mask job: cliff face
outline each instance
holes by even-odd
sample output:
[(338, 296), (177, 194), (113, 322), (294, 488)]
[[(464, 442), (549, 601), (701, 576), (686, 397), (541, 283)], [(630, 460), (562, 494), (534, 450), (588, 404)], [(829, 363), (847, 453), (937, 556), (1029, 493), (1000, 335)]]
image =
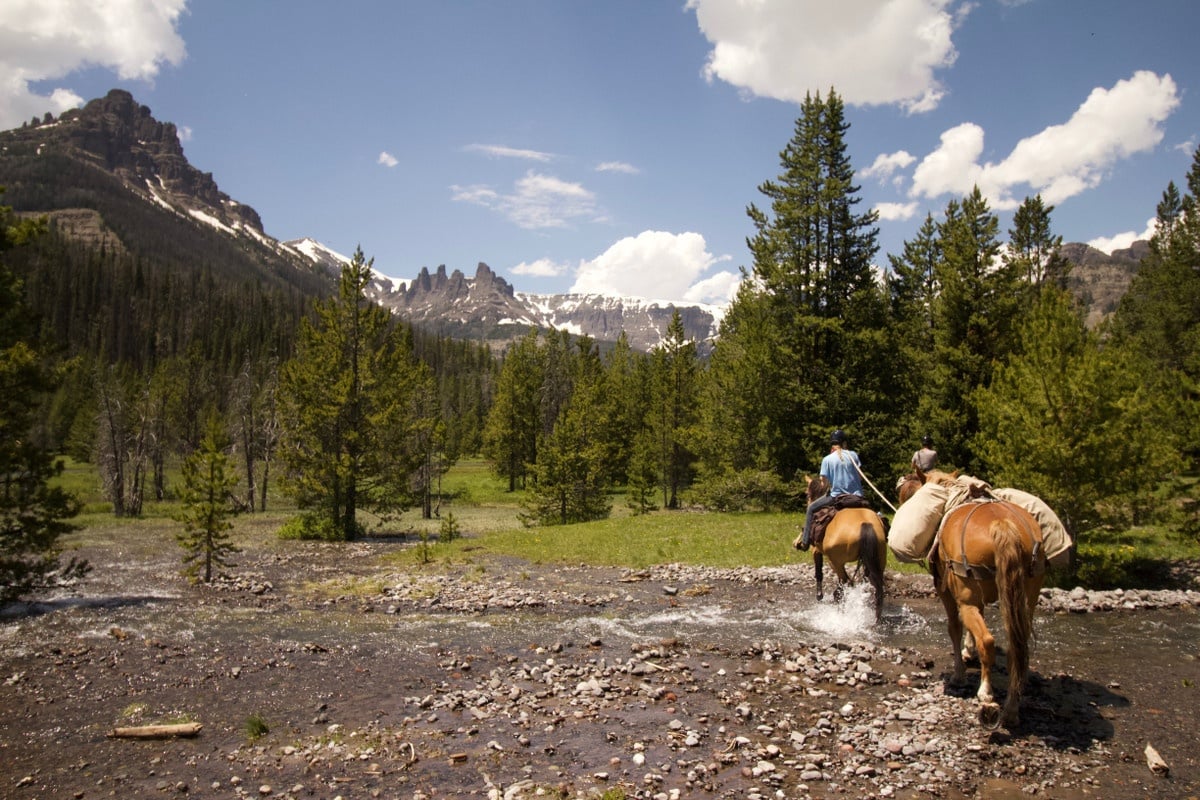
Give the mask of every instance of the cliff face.
[(1137, 241), (1128, 249), (1114, 251), (1111, 255), (1081, 243), (1063, 244), (1061, 254), (1073, 265), (1067, 282), (1070, 289), (1088, 309), (1087, 322), (1090, 327), (1097, 325), (1114, 312), (1136, 273), (1141, 261), (1149, 252), (1149, 244), (1145, 241)]
[[(444, 265), (431, 272), (424, 267), (412, 282), (377, 294), (376, 300), (413, 323), (436, 326), (448, 334), (493, 339), (498, 345), (524, 334), (530, 327), (564, 330), (589, 336), (599, 342), (615, 342), (623, 331), (634, 349), (648, 351), (662, 341), (677, 306), (632, 299), (586, 295), (537, 295), (515, 292), (512, 286), (481, 261), (473, 278), (468, 278), (459, 270), (448, 272)], [(696, 306), (678, 306), (687, 336), (700, 343), (703, 351), (716, 332), (716, 311)]]

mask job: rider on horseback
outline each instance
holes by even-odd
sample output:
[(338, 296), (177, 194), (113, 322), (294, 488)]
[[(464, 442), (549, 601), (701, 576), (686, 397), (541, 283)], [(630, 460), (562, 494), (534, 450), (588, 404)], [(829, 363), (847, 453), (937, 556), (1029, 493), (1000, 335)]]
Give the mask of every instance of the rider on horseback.
[(807, 550), (811, 545), (812, 524), (815, 511), (834, 503), (839, 496), (850, 494), (862, 497), (861, 462), (857, 453), (846, 448), (847, 437), (843, 431), (839, 429), (832, 432), (830, 453), (823, 457), (819, 474), (831, 484), (829, 494), (816, 500), (808, 505), (800, 550)]

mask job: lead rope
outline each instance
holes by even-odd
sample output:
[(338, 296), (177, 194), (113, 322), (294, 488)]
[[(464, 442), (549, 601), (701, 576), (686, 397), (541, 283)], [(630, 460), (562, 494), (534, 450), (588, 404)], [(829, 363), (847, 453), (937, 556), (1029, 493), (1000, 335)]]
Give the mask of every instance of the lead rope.
[(854, 459), (851, 459), (851, 463), (860, 476), (876, 493), (885, 504), (891, 509), (893, 513), (897, 513), (897, 508), (890, 503), (890, 502), (883, 494), (863, 472), (858, 464)]

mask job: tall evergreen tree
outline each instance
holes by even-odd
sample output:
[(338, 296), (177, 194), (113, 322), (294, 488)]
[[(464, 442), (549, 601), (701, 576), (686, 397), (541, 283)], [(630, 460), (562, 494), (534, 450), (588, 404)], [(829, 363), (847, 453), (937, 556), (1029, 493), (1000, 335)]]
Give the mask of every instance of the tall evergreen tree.
[(744, 275), (735, 299), (722, 319), (719, 337), (701, 381), (700, 436), (694, 443), (700, 457), (699, 476), (704, 483), (723, 481), (742, 471), (767, 471), (776, 469), (788, 447), (785, 437), (792, 426), (787, 424), (777, 409), (794, 407), (793, 386), (785, 382), (780, 372), (780, 332), (775, 325), (765, 295), (749, 276)]
[(939, 290), (937, 281), (938, 267), (942, 257), (938, 227), (933, 218), (929, 213), (914, 239), (905, 241), (901, 256), (889, 255), (891, 269), (888, 279), (892, 313), (902, 332), (906, 331), (918, 340), (927, 339), (931, 334), (934, 326), (933, 306)]
[(1145, 380), (1139, 362), (1127, 348), (1102, 344), (1097, 334), (1088, 330), (1071, 297), (1063, 290), (1047, 286), (1017, 330), (1019, 352), (997, 368), (992, 383), (974, 394), (980, 417), (980, 431), (974, 444), (993, 483), (1020, 487), (1044, 498), (1072, 528), (1080, 531), (1105, 524), (1139, 522), (1126, 516), (1128, 511), (1143, 512), (1155, 488), (1178, 469), (1177, 442), (1169, 428), (1159, 423), (1165, 412), (1163, 396)]
[(40, 403), (54, 386), (53, 376), (31, 343), (35, 328), (24, 297), (22, 284), (8, 268), (5, 257), (9, 249), (23, 244), (40, 232), (40, 226), (31, 222), (14, 222), (7, 207), (0, 206), (0, 604), (56, 582), (81, 577), (89, 570), (87, 563), (72, 559), (60, 564), (58, 538), (74, 528), (69, 521), (78, 511), (78, 500), (60, 488), (49, 485), (62, 472), (63, 465), (35, 442), (32, 435)]
[(492, 406), (488, 414), (483, 435), (483, 451), (498, 476), (508, 480), (510, 493), (524, 487), (528, 470), (537, 460), (537, 443), (542, 430), (541, 413), (541, 390), (543, 382), (544, 366), (536, 329), (531, 329), (523, 338), (511, 344), (506, 351), (497, 381)]
[[(807, 96), (790, 140), (781, 154), (779, 179), (763, 181), (758, 190), (770, 201), (770, 214), (751, 203), (747, 211), (756, 232), (747, 242), (754, 260), (753, 271), (729, 310), (711, 366), (717, 372), (713, 386), (742, 394), (759, 392), (762, 383), (778, 387), (778, 397), (757, 411), (766, 414), (753, 422), (759, 433), (740, 453), (764, 453), (768, 467), (786, 478), (817, 461), (818, 447), (831, 425), (847, 426), (869, 408), (832, 409), (828, 394), (848, 378), (842, 374), (847, 350), (846, 330), (865, 323), (848, 313), (854, 298), (871, 287), (877, 244), (876, 212), (856, 210), (860, 200), (847, 151), (844, 105), (833, 89), (826, 98)], [(720, 350), (754, 352), (768, 367), (748, 386), (740, 386), (723, 370), (739, 371), (738, 358), (720, 358)], [(744, 407), (759, 406), (752, 397), (722, 397), (716, 401)], [(729, 468), (708, 464), (705, 471), (717, 474)], [(851, 420), (833, 420), (834, 413), (851, 416)], [(763, 323), (742, 327), (753, 320)]]
[(1194, 464), (1200, 461), (1200, 151), (1198, 147), (1187, 176), (1187, 191), (1181, 195), (1174, 182), (1170, 183), (1158, 206), (1157, 229), (1150, 243), (1150, 252), (1143, 260), (1113, 318), (1113, 331), (1118, 338), (1136, 349), (1149, 366), (1145, 374), (1164, 395), (1174, 399), (1171, 413), (1164, 423), (1180, 435), (1185, 456)]
[(599, 356), (590, 338), (582, 336), (578, 342), (579, 352), (573, 359), (572, 378), (573, 390), (550, 433), (544, 435), (538, 447), (535, 485), (530, 488), (523, 504), (526, 509), (523, 519), (545, 525), (575, 523), (607, 517), (612, 507), (607, 492), (611, 482), (603, 423), (594, 410), (601, 407), (605, 383)]
[(999, 223), (977, 186), (966, 198), (949, 202), (938, 232), (942, 257), (936, 274), (940, 292), (934, 305), (934, 367), (927, 392), (922, 397), (919, 415), (925, 429), (935, 437), (943, 463), (976, 472), (981, 466), (970, 445), (979, 428), (977, 411), (971, 398), (974, 391), (989, 384), (993, 367), (1014, 344), (1009, 333), (1021, 288), (1011, 269), (998, 269), (1001, 245), (998, 239)]
[(640, 368), (643, 357), (633, 351), (626, 334), (623, 330), (604, 360), (604, 378), (605, 388), (601, 398), (601, 406), (595, 410), (601, 418), (609, 451), (607, 458), (613, 481), (617, 484), (624, 484), (630, 479), (629, 470), (636, 439), (643, 427), (648, 401), (647, 391)]
[(421, 455), (412, 442), (413, 428), (419, 424), (415, 400), (429, 376), (414, 365), (410, 343), (401, 329), (392, 323), (389, 312), (373, 303), (366, 297), (373, 261), (367, 262), (360, 247), (341, 273), (337, 297), (316, 304), (316, 319), (302, 323), (297, 354), (281, 370), (279, 398), (283, 433), (279, 455), (285, 466), (284, 483), (296, 497), (300, 507), (318, 515), (318, 528), (331, 538), (356, 539), (361, 526), (356, 516), (360, 508), (391, 514), (413, 503), (412, 477), (421, 464)]
[(1045, 204), (1039, 194), (1031, 198), (1027, 197), (1014, 214), (1012, 227), (1009, 231), (1009, 243), (1004, 256), (1006, 263), (1026, 280), (1032, 288), (1044, 285), (1065, 288), (1070, 265), (1061, 253), (1062, 237), (1052, 233), (1051, 217), (1054, 207)]
[(675, 309), (664, 341), (653, 350), (654, 381), (650, 407), (650, 428), (654, 433), (660, 469), (664, 508), (677, 509), (680, 503), (680, 492), (692, 482), (694, 469), (691, 440), (695, 438), (696, 410), (698, 391), (698, 366), (695, 342), (687, 338), (680, 313)]

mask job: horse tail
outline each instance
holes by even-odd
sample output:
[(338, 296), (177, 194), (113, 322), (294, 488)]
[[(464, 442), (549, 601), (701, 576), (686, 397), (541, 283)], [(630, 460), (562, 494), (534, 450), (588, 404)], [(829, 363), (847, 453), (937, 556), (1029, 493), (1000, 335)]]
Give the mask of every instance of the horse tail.
[(1029, 653), (1032, 634), (1032, 613), (1025, 594), (1024, 586), (1027, 575), (1026, 556), (1024, 551), (1022, 535), (1016, 524), (1010, 519), (1001, 519), (991, 523), (990, 532), (994, 542), (996, 570), (996, 581), (1009, 648), (1008, 665), (1010, 692), (1019, 694), (1029, 667)]
[(880, 557), (880, 544), (879, 535), (872, 523), (864, 522), (860, 526), (859, 547), (859, 562), (874, 590), (877, 619), (882, 612), (884, 593), (884, 564)]

